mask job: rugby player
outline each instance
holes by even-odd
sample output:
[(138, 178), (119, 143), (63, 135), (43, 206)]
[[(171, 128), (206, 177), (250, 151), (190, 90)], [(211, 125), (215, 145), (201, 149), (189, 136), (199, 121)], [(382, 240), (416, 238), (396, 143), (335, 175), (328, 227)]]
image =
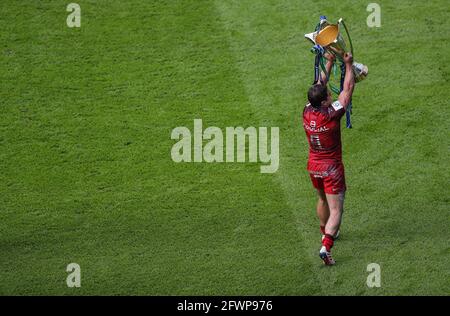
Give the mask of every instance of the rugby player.
[[(343, 57), (346, 69), (342, 92), (338, 95), (338, 100), (333, 102), (331, 94), (327, 86), (327, 76), (321, 76), (326, 79), (315, 84), (308, 90), (308, 98), (309, 102), (305, 107), (303, 113), (303, 124), (309, 144), (309, 155), (307, 167), (312, 183), (318, 194), (317, 213), (320, 223), (320, 227), (322, 234), (322, 244), (319, 254), (325, 265), (334, 265), (335, 261), (331, 255), (331, 251), (341, 223), (346, 186), (342, 156), (340, 122), (351, 100), (355, 82), (352, 68), (353, 58), (351, 54), (347, 53)], [(335, 58), (329, 53), (327, 57), (326, 69), (329, 74)]]

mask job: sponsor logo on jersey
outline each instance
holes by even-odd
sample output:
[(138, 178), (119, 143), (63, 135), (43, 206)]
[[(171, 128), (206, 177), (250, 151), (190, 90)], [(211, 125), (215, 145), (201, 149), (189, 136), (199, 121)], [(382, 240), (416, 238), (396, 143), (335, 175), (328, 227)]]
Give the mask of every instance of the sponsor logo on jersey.
[[(314, 127), (306, 125), (308, 124), (303, 124), (305, 129), (309, 130), (307, 131), (316, 132), (324, 132), (329, 130), (329, 128), (325, 126), (324, 126), (317, 128), (315, 126)], [(314, 122), (314, 126), (315, 124), (315, 121), (310, 121), (313, 122)], [(312, 125), (311, 122), (310, 125)]]

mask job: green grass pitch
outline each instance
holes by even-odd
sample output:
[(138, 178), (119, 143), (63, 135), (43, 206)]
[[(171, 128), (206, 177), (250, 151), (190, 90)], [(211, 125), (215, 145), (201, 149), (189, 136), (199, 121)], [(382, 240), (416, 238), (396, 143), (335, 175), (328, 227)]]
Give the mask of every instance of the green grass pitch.
[[(67, 1), (7, 1), (0, 1), (0, 294), (92, 295), (96, 294), (151, 295), (450, 295), (449, 202), (449, 144), (450, 10), (447, 1), (378, 1), (381, 7), (381, 28), (369, 28), (366, 23), (368, 1), (229, 0), (113, 1), (77, 0), (81, 8), (81, 28), (66, 27)], [(333, 21), (345, 17), (355, 46), (355, 60), (369, 65), (369, 77), (355, 87), (352, 131), (343, 127), (343, 147), (348, 189), (341, 238), (333, 250), (338, 265), (331, 268), (324, 267), (318, 256), (320, 234), (315, 213), (316, 198), (306, 171), (307, 145), (300, 114), (306, 101), (306, 92), (313, 79), (313, 55), (303, 34), (312, 31), (321, 13)], [(195, 118), (202, 119), (205, 126), (276, 126), (280, 128), (280, 168), (275, 174), (261, 174), (257, 163), (174, 163), (171, 158), (171, 130), (178, 126), (192, 127)], [(73, 261), (81, 266), (81, 288), (66, 287), (66, 266)], [(381, 288), (369, 288), (366, 284), (368, 263), (378, 263), (381, 268)]]

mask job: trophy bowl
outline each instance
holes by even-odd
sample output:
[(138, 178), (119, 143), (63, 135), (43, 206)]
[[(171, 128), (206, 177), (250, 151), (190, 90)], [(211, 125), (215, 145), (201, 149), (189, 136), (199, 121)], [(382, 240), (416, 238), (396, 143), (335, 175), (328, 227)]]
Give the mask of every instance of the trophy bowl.
[[(315, 43), (323, 47), (327, 51), (332, 54), (342, 63), (343, 61), (343, 57), (346, 52), (351, 52), (353, 55), (353, 48), (352, 44), (351, 39), (346, 26), (342, 18), (335, 24), (326, 24), (322, 29), (318, 31), (313, 38)], [(354, 61), (353, 66), (353, 70), (355, 78), (355, 82), (359, 82), (366, 78), (368, 74), (368, 67), (365, 65)], [(347, 35), (347, 41), (344, 38), (342, 30), (345, 30), (345, 34)], [(346, 45), (348, 40), (349, 45)]]

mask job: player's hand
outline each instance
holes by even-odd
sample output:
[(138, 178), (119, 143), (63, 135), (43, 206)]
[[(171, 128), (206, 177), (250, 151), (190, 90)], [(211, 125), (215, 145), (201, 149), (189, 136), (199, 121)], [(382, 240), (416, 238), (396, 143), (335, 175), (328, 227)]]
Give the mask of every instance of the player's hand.
[(351, 53), (345, 53), (343, 57), (344, 63), (347, 64), (352, 64), (353, 62), (353, 57)]
[(327, 52), (327, 53), (324, 54), (324, 56), (328, 61), (333, 62), (334, 62), (336, 58), (335, 55)]

